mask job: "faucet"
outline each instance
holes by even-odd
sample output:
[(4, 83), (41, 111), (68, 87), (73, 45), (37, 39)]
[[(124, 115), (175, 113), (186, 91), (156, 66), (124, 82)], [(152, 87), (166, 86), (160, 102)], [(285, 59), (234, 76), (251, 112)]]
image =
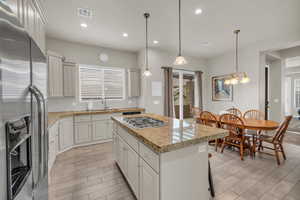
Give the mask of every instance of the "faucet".
[(102, 99), (102, 103), (104, 106), (104, 110), (106, 110), (110, 108), (108, 107), (107, 104), (106, 98), (102, 98), (101, 101)]

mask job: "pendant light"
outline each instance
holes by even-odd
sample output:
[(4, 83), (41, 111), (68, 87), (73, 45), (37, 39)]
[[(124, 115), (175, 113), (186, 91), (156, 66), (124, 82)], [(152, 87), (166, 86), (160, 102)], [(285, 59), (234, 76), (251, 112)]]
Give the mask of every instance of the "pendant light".
[(235, 30), (234, 33), (236, 37), (235, 46), (235, 73), (229, 75), (232, 78), (225, 80), (225, 84), (228, 85), (235, 85), (239, 83), (246, 83), (250, 82), (250, 78), (248, 76), (246, 72), (239, 72), (239, 64), (238, 49), (238, 45), (239, 39), (238, 35), (240, 32), (240, 30)]
[(144, 76), (148, 77), (152, 75), (152, 74), (149, 69), (148, 60), (148, 19), (150, 16), (150, 14), (148, 13), (144, 13), (144, 17), (146, 21), (146, 38), (145, 53), (145, 66), (146, 68), (143, 74)]
[(179, 0), (179, 51), (178, 55), (175, 60), (174, 65), (183, 65), (187, 64), (187, 62), (183, 56), (182, 55), (181, 42), (182, 44), (181, 39), (181, 0)]

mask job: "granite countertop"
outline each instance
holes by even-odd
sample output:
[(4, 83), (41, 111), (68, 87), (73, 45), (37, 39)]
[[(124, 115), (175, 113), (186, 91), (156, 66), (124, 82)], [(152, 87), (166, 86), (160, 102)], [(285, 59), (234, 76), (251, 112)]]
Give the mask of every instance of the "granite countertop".
[[(144, 143), (158, 153), (162, 153), (167, 152), (178, 149), (188, 146), (212, 140), (226, 137), (228, 135), (228, 131), (223, 129), (215, 128), (202, 125), (195, 122), (189, 122), (185, 121), (153, 114), (139, 114), (141, 115), (124, 116), (116, 117), (112, 117), (113, 120), (127, 130), (131, 134), (138, 138), (142, 142)], [(135, 116), (144, 117), (150, 117), (156, 119), (161, 120), (165, 122), (165, 126), (153, 128), (146, 128), (140, 129), (129, 126), (123, 119), (127, 117), (137, 117)]]
[(132, 112), (139, 112), (137, 111), (143, 112), (146, 110), (142, 108), (120, 108), (118, 109), (100, 110), (82, 111), (73, 111), (55, 112), (48, 112), (48, 127), (52, 126), (56, 121), (62, 118), (67, 117), (78, 115), (98, 114), (108, 114), (113, 113)]

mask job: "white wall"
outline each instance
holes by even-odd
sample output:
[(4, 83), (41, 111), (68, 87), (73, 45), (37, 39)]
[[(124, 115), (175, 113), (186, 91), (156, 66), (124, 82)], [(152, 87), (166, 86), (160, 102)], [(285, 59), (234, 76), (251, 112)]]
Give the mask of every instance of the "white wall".
[[(99, 65), (103, 65), (113, 67), (120, 67), (131, 68), (138, 67), (137, 60), (137, 53), (133, 52), (117, 50), (98, 46), (94, 46), (82, 44), (77, 43), (69, 42), (62, 40), (50, 38), (46, 37), (46, 44), (47, 50), (53, 51), (66, 57), (67, 60), (74, 61), (77, 63), (84, 64)], [(109, 56), (109, 60), (105, 63), (100, 61), (99, 57), (100, 53), (104, 53)]]
[[(95, 46), (79, 44), (51, 38), (47, 38), (46, 41), (47, 50), (55, 52), (65, 57), (68, 61), (72, 61), (81, 64), (86, 64), (104, 66), (113, 67), (136, 68), (138, 67), (137, 60), (137, 53), (117, 50)], [(49, 112), (63, 111), (76, 110), (85, 110), (87, 107), (87, 103), (81, 103), (76, 100), (76, 98), (49, 98), (48, 103), (48, 108)], [(113, 100), (115, 101), (108, 101), (108, 106), (116, 108), (133, 107), (138, 107), (138, 98), (133, 98), (122, 101)], [(108, 62), (104, 63), (100, 61), (99, 57), (100, 53), (106, 53), (109, 57)], [(103, 107), (102, 102), (95, 102), (93, 105), (93, 109), (102, 109)]]
[[(152, 93), (152, 81), (160, 81), (162, 84), (162, 93), (163, 91), (163, 71), (160, 67), (167, 66), (172, 66), (176, 56), (176, 54), (174, 54), (155, 49), (149, 49), (149, 66), (152, 73), (152, 77), (142, 77), (142, 95), (140, 101), (140, 107), (144, 107), (149, 112), (163, 115), (163, 109), (164, 111), (163, 102), (164, 100), (163, 93), (161, 97), (153, 97), (151, 91)], [(187, 66), (180, 67), (180, 69), (184, 69), (195, 70), (204, 72), (203, 76), (206, 77), (206, 60), (204, 59), (197, 58), (185, 56), (188, 62)], [(138, 63), (144, 72), (144, 59), (145, 53), (143, 50), (138, 53)], [(203, 90), (204, 90), (203, 94), (206, 94), (205, 90), (207, 89), (205, 85), (206, 81), (204, 80)], [(205, 107), (205, 101), (204, 104)]]
[(234, 55), (233, 51), (224, 54), (208, 60), (208, 67), (207, 90), (206, 100), (207, 104), (207, 109), (213, 112), (218, 113), (222, 110), (226, 109), (230, 107), (235, 106), (239, 108), (243, 111), (245, 111), (248, 109), (264, 109), (264, 67), (266, 62), (266, 58), (263, 54), (263, 52), (285, 48), (299, 41), (300, 41), (300, 33), (295, 34), (290, 34), (289, 37), (285, 37), (272, 39), (267, 39), (248, 46), (240, 48), (240, 71), (244, 71), (247, 72), (251, 79), (251, 82), (247, 84), (234, 86), (234, 102), (213, 102), (212, 99), (211, 76), (222, 75), (234, 72)]

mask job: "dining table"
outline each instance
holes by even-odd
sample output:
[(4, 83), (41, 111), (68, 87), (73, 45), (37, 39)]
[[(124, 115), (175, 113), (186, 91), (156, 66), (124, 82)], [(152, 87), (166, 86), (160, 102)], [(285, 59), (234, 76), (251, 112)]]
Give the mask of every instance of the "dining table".
[[(257, 136), (263, 131), (272, 131), (277, 129), (280, 125), (278, 122), (271, 120), (258, 119), (244, 118), (242, 117), (241, 119), (243, 120), (244, 126), (243, 128), (247, 130), (254, 130)], [(214, 117), (215, 115), (216, 119), (210, 119), (209, 121), (218, 123), (221, 120), (219, 120), (221, 115), (214, 114)], [(253, 141), (253, 148), (254, 154), (256, 151), (256, 141)], [(196, 122), (200, 122), (202, 118), (198, 117)], [(225, 122), (229, 124), (231, 123), (229, 122)], [(253, 140), (256, 140), (254, 137)]]
[[(243, 120), (244, 124), (244, 128), (249, 130), (264, 131), (270, 131), (275, 130), (279, 127), (279, 123), (275, 121), (270, 120), (256, 119), (244, 118), (240, 118)], [(216, 118), (216, 120), (211, 119), (212, 122), (219, 122), (220, 116), (222, 115), (214, 115)], [(199, 117), (198, 116), (197, 121), (199, 121), (202, 119)]]

